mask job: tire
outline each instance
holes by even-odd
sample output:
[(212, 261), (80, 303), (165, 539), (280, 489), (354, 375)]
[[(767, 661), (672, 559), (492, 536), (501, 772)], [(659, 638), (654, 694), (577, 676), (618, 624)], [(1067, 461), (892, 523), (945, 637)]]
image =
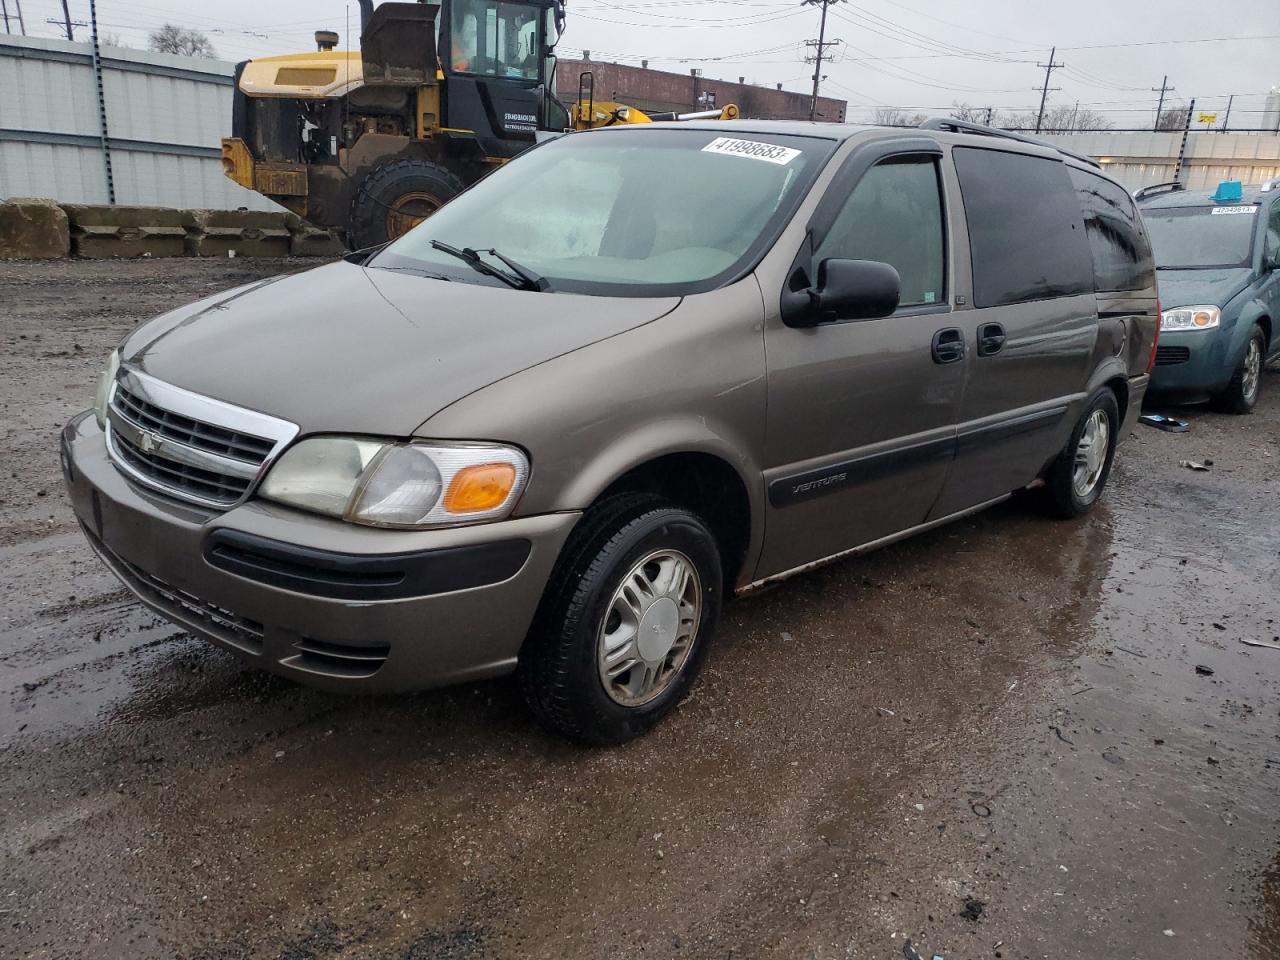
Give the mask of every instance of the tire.
[(1226, 389), (1212, 398), (1213, 407), (1222, 412), (1243, 415), (1252, 413), (1260, 395), (1267, 350), (1266, 334), (1260, 326), (1254, 325), (1240, 363)]
[[(1108, 388), (1102, 388), (1091, 397), (1080, 419), (1072, 431), (1066, 447), (1057, 457), (1048, 472), (1044, 489), (1045, 505), (1052, 515), (1065, 519), (1077, 517), (1089, 512), (1101, 497), (1112, 469), (1121, 421), (1116, 395)], [(1079, 483), (1077, 474), (1078, 458), (1085, 453), (1082, 444), (1092, 422), (1095, 430), (1103, 420), (1106, 425), (1106, 435), (1101, 448), (1092, 447), (1094, 459), (1079, 465), (1085, 468), (1084, 484)]]
[[(592, 746), (618, 745), (639, 736), (655, 725), (683, 699), (701, 669), (720, 614), (722, 579), (721, 561), (715, 538), (698, 516), (651, 495), (627, 494), (600, 503), (583, 517), (564, 548), (521, 654), (518, 672), (525, 698), (540, 723), (555, 733)], [(684, 599), (680, 605), (660, 591), (641, 616), (629, 617), (639, 609), (621, 597), (624, 580), (645, 560), (643, 575), (662, 583), (666, 572), (678, 572), (681, 560), (693, 571), (684, 589), (671, 591)], [(634, 630), (635, 641), (619, 645), (613, 670), (632, 659), (637, 664), (606, 682), (603, 653), (608, 635), (615, 641)], [(661, 664), (654, 689), (644, 694), (650, 662)], [(626, 608), (630, 622), (625, 624), (617, 611)], [(691, 634), (685, 642), (674, 634), (687, 630)], [(668, 650), (661, 646), (675, 636)]]
[(401, 159), (385, 163), (372, 170), (362, 181), (352, 204), (347, 234), (353, 250), (382, 244), (401, 235), (465, 189), (463, 182), (453, 173), (438, 164), (419, 159)]

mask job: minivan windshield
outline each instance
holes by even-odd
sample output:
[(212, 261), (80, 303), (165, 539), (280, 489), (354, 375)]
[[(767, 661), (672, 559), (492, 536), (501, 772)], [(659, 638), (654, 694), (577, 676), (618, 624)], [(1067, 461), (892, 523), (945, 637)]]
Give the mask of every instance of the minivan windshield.
[(672, 296), (708, 290), (725, 282), (768, 247), (836, 145), (829, 139), (743, 132), (731, 137), (713, 130), (652, 128), (571, 134), (539, 146), (487, 177), (374, 257), (369, 266), (409, 269), (480, 283), (497, 282), (457, 251), (477, 253), (487, 266), (511, 272), (503, 258), (544, 281), (540, 289), (604, 295)]
[(1251, 265), (1255, 222), (1258, 208), (1255, 204), (1226, 206), (1196, 206), (1148, 209), (1143, 210), (1158, 270), (1247, 267)]

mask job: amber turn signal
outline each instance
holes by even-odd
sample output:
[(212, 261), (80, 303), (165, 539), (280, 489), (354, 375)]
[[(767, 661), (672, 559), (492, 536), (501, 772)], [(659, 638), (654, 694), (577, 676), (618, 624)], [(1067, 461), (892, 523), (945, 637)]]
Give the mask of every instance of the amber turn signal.
[(514, 466), (504, 463), (467, 466), (462, 469), (455, 475), (444, 498), (443, 507), (449, 514), (465, 514), (491, 511), (503, 505), (510, 494), (517, 480), (517, 472)]

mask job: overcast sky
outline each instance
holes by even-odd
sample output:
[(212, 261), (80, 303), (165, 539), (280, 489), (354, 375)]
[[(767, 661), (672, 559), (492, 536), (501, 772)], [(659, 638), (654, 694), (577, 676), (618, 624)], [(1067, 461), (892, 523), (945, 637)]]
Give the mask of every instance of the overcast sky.
[[(1160, 0), (1076, 0), (1072, 3), (1001, 0), (954, 0), (945, 4), (924, 0), (844, 0), (832, 5), (827, 37), (841, 40), (822, 92), (849, 100), (851, 121), (868, 120), (875, 105), (891, 105), (927, 113), (945, 112), (955, 100), (1003, 109), (1034, 110), (1051, 45), (1065, 67), (1052, 73), (1050, 104), (1076, 104), (1104, 113), (1117, 127), (1149, 124), (1163, 75), (1168, 74), (1175, 102), (1197, 97), (1197, 110), (1224, 112), (1229, 94), (1236, 94), (1230, 126), (1258, 125), (1267, 90), (1280, 83), (1280, 19), (1263, 14), (1268, 4), (1252, 0)], [(748, 80), (808, 91), (813, 68), (804, 63), (805, 40), (818, 36), (819, 8), (787, 0), (568, 0), (568, 27), (560, 46), (561, 60), (578, 57), (585, 47), (598, 59), (635, 63), (648, 58), (652, 67), (684, 72), (700, 66), (708, 77)], [(145, 46), (147, 32), (167, 20), (206, 31), (224, 60), (311, 49), (314, 29), (333, 29), (346, 36), (348, 15), (358, 35), (358, 4), (344, 0), (226, 0), (198, 3), (180, 0), (98, 0), (100, 31), (117, 35), (129, 45)], [(19, 2), (31, 35), (61, 35), (62, 0), (4, 0), (12, 17)], [(68, 0), (73, 19), (88, 20), (88, 0)]]

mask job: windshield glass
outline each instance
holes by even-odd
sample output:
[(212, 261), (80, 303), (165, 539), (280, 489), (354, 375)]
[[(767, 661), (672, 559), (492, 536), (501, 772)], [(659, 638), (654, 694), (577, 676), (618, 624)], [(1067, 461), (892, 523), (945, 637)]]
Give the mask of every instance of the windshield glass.
[(1250, 267), (1257, 205), (1234, 205), (1145, 209), (1143, 213), (1152, 244), (1158, 269), (1188, 269)]
[(713, 289), (767, 247), (835, 146), (834, 140), (745, 133), (731, 139), (709, 130), (633, 129), (570, 134), (538, 147), (499, 169), (387, 248), (372, 261), (371, 266), (416, 266), (427, 272), (477, 282), (492, 282), (432, 243), (479, 251), (495, 267), (503, 264), (485, 252), (493, 248), (546, 280), (551, 290), (586, 293), (667, 296)]
[(539, 13), (538, 7), (495, 0), (457, 0), (451, 12), (451, 30), (450, 45), (453, 71), (487, 76), (528, 80), (538, 80), (541, 54), (538, 41)]

